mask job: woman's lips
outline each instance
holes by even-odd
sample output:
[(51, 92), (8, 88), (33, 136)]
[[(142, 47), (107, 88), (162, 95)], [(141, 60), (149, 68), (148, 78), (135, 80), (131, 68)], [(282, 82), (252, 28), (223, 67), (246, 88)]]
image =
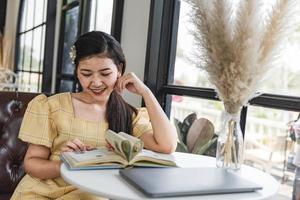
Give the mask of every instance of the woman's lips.
[(90, 89), (95, 95), (99, 95), (103, 94), (106, 88), (101, 88), (97, 89)]

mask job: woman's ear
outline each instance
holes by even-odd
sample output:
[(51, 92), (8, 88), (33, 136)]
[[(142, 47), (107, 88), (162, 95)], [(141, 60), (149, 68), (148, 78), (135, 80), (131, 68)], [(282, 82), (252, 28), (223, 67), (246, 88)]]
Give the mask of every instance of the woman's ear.
[(117, 78), (121, 77), (121, 73), (122, 72), (118, 71), (117, 76)]
[(120, 72), (120, 76), (121, 76), (124, 69), (122, 68), (124, 67), (123, 63), (119, 63), (117, 67), (118, 69), (119, 74)]

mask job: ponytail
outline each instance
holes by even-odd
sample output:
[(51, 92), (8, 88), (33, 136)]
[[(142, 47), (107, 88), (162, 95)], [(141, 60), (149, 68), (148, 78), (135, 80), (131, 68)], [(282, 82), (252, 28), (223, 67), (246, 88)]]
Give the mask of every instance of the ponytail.
[(132, 119), (133, 113), (137, 115), (137, 109), (127, 103), (122, 97), (122, 96), (115, 91), (113, 91), (110, 96), (107, 107), (106, 113), (106, 117), (108, 121), (109, 126), (109, 130), (110, 129), (117, 133), (120, 132), (124, 132), (129, 134), (132, 135), (133, 128), (132, 125)]
[[(106, 58), (109, 58), (113, 60), (114, 64), (118, 67), (118, 71), (123, 75), (125, 71), (126, 67), (126, 59), (120, 44), (117, 40), (110, 35), (104, 32), (98, 31), (93, 31), (84, 34), (80, 36), (74, 44), (74, 46), (72, 49), (72, 59), (75, 64), (75, 73), (77, 70), (79, 63), (82, 59), (92, 57), (90, 56), (100, 55)], [(133, 107), (124, 101), (120, 94), (115, 91), (113, 91), (110, 95), (108, 102), (106, 113), (106, 118), (109, 124), (109, 129), (110, 129), (116, 132), (124, 132), (132, 135), (133, 128), (132, 125), (132, 120), (133, 114), (137, 114), (137, 110)]]

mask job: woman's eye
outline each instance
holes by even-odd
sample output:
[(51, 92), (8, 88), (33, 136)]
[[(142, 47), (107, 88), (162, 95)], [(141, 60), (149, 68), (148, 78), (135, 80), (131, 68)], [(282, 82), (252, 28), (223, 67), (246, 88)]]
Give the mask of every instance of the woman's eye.
[(91, 74), (81, 74), (86, 77), (92, 76), (91, 75)]
[(108, 76), (112, 73), (106, 73), (104, 74), (100, 74), (103, 76)]

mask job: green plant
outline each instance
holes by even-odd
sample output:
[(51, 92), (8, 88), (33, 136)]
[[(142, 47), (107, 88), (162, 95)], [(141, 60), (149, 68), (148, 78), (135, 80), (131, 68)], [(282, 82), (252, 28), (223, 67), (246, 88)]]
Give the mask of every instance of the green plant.
[(212, 123), (208, 120), (203, 118), (197, 119), (196, 113), (191, 113), (182, 122), (175, 118), (174, 117), (174, 122), (177, 130), (178, 138), (178, 143), (176, 151), (179, 152), (193, 153), (196, 154), (203, 155), (203, 154), (211, 156), (215, 156), (217, 136), (214, 132), (214, 127)]

